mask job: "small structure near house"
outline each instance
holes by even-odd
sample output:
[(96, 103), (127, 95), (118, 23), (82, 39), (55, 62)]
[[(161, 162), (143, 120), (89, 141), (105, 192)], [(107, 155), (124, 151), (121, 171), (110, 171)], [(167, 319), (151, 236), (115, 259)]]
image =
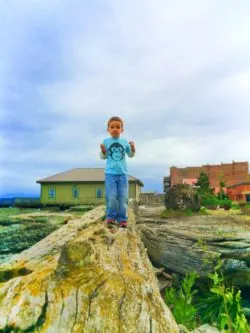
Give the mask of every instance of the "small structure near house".
[[(97, 205), (105, 203), (105, 186), (104, 181), (105, 177), (104, 172), (104, 168), (77, 168), (54, 175), (37, 181), (37, 183), (41, 184), (40, 199), (42, 205), (51, 206), (58, 206), (89, 205)], [(136, 178), (128, 175), (129, 185), (129, 198), (135, 199), (139, 202), (139, 196), (141, 192), (141, 187), (144, 186), (143, 182)]]
[(158, 205), (164, 205), (165, 197), (164, 193), (150, 192), (144, 192), (140, 194), (139, 199), (139, 204), (142, 205), (147, 205), (151, 206)]
[(227, 186), (227, 194), (229, 199), (235, 201), (245, 201), (250, 203), (250, 181), (246, 182), (242, 182), (229, 186)]

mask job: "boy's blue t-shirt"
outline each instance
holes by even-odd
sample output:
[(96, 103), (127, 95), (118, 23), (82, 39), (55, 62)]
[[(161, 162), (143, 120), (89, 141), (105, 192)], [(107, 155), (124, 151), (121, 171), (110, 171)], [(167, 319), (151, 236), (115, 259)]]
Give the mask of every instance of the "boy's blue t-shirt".
[(116, 138), (110, 137), (104, 139), (103, 143), (106, 149), (106, 155), (103, 155), (101, 151), (100, 153), (100, 157), (106, 160), (105, 174), (127, 174), (127, 168), (126, 157), (125, 152), (129, 157), (133, 157), (134, 155), (128, 142), (127, 139), (123, 138)]

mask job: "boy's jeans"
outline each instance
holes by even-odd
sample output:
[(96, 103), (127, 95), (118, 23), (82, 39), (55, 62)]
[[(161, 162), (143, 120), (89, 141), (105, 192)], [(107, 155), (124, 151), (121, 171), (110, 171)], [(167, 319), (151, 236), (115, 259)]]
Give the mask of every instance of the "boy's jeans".
[(117, 175), (111, 174), (105, 174), (105, 183), (106, 199), (107, 213), (106, 215), (107, 219), (114, 219), (119, 222), (123, 221), (127, 221), (128, 193), (128, 178), (126, 174)]

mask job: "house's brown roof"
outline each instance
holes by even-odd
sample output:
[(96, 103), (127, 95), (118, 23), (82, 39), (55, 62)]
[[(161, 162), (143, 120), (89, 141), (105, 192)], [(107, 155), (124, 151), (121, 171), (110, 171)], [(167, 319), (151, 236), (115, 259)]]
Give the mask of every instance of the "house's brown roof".
[[(41, 179), (36, 181), (38, 183), (65, 182), (104, 182), (105, 177), (104, 174), (104, 168), (77, 168), (75, 169), (69, 170), (65, 172)], [(144, 186), (143, 182), (136, 178), (129, 175), (128, 174), (128, 178), (129, 182), (135, 182), (139, 184), (140, 186)]]
[(236, 187), (242, 185), (250, 185), (250, 181), (246, 181), (242, 182), (239, 182), (230, 186), (226, 186), (226, 188), (231, 188)]

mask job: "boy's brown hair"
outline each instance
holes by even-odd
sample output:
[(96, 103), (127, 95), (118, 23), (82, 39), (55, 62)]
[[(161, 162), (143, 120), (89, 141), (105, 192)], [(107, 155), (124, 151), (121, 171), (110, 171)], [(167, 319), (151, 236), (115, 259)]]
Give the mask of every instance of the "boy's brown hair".
[(115, 121), (117, 121), (121, 123), (123, 129), (123, 121), (120, 117), (116, 116), (111, 117), (108, 121), (107, 126), (108, 128), (110, 123), (110, 122)]

